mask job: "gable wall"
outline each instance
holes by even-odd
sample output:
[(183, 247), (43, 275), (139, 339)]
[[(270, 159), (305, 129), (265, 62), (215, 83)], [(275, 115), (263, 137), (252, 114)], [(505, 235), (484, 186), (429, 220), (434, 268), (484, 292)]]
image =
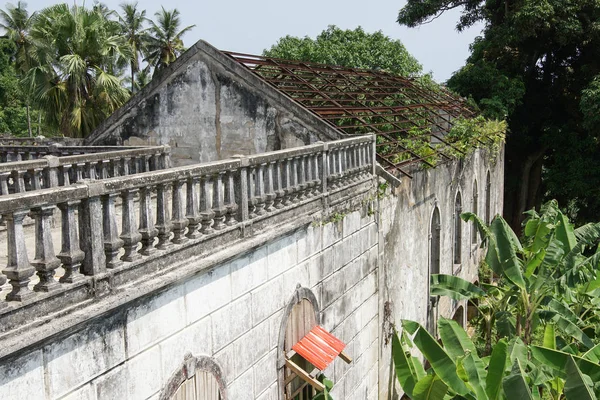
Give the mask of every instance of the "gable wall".
[(206, 43), (199, 41), (174, 63), (163, 71), (146, 87), (96, 129), (86, 140), (87, 145), (144, 145), (169, 144), (172, 149), (172, 161), (175, 166), (225, 159), (237, 154), (255, 154), (340, 138), (339, 132), (299, 105), (267, 84), (243, 66)]

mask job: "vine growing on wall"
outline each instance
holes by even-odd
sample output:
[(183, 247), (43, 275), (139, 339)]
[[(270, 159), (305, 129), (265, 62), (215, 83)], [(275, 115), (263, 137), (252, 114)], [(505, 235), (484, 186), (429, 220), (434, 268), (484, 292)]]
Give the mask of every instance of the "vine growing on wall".
[[(407, 137), (398, 140), (398, 144), (406, 150), (395, 158), (394, 163), (412, 159), (415, 155), (422, 159), (425, 168), (437, 166), (443, 153), (447, 156), (459, 159), (465, 158), (477, 148), (485, 147), (489, 149), (492, 162), (496, 159), (505, 141), (507, 126), (506, 121), (491, 120), (481, 116), (474, 118), (458, 118), (452, 121), (452, 127), (447, 135), (437, 134), (433, 137), (431, 128), (424, 128), (414, 127), (409, 130)], [(447, 146), (444, 142), (451, 144)]]

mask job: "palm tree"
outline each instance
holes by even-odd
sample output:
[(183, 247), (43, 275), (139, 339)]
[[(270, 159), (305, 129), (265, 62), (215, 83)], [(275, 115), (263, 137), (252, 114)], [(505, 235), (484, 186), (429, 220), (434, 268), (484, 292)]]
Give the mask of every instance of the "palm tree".
[[(30, 36), (30, 32), (36, 13), (29, 14), (27, 10), (27, 3), (18, 1), (16, 6), (10, 3), (6, 5), (6, 10), (0, 10), (0, 27), (4, 29), (9, 39), (14, 42), (16, 49), (14, 59), (17, 76), (22, 79), (33, 65), (30, 55), (33, 45)], [(28, 131), (30, 137), (32, 133), (30, 110), (30, 96), (27, 94), (27, 105), (26, 103)]]
[(151, 21), (151, 25), (150, 29), (151, 35), (147, 48), (148, 54), (146, 59), (156, 70), (160, 70), (175, 61), (178, 56), (185, 50), (182, 39), (183, 35), (196, 26), (194, 25), (188, 26), (179, 31), (180, 21), (180, 12), (176, 9), (166, 10), (161, 6), (162, 10), (156, 13), (157, 22)]
[(106, 14), (101, 9), (76, 6), (70, 8), (65, 3), (45, 8), (36, 17), (30, 34), (35, 44), (35, 50), (32, 54), (37, 63), (29, 71), (27, 77), (34, 99), (41, 109), (45, 111), (47, 122), (55, 126), (66, 136), (83, 137), (92, 131), (98, 124), (126, 101), (130, 93), (122, 85), (120, 77), (128, 60), (132, 59), (131, 48), (121, 33), (119, 22), (108, 19)]
[(132, 56), (130, 60), (131, 84), (131, 92), (134, 93), (136, 86), (136, 75), (140, 70), (140, 55), (144, 53), (148, 39), (147, 30), (143, 24), (147, 21), (145, 9), (140, 11), (137, 9), (138, 3), (124, 3), (120, 5), (123, 12), (119, 17), (119, 22), (128, 42), (131, 47)]

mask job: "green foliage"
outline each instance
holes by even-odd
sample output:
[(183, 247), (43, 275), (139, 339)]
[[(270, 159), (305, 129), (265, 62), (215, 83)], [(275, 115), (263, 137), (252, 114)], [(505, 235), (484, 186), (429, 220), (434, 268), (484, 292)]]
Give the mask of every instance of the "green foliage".
[(462, 13), (456, 27), (460, 30), (479, 22), (484, 25), (483, 34), (471, 45), (471, 55), (464, 66), (448, 82), (449, 88), (476, 101), (486, 117), (494, 119), (507, 119), (509, 132), (506, 147), (505, 215), (515, 230), (520, 226), (523, 211), (548, 199), (556, 198), (563, 204), (570, 203), (571, 216), (579, 222), (590, 220), (600, 213), (600, 165), (596, 159), (600, 149), (600, 39), (600, 3), (596, 0), (524, 0), (520, 1), (450, 0), (408, 0), (398, 15), (398, 22), (408, 26), (417, 26), (437, 17), (443, 12), (453, 9)]
[[(424, 328), (412, 321), (404, 321), (402, 339), (393, 340), (394, 358), (398, 379), (405, 392), (412, 398), (418, 398), (415, 389), (418, 385), (431, 388), (438, 377), (447, 387), (446, 391), (437, 383), (435, 399), (452, 398), (494, 399), (539, 398), (593, 399), (600, 395), (600, 388), (592, 383), (600, 381), (600, 301), (600, 275), (598, 268), (600, 261), (600, 224), (591, 223), (575, 228), (554, 200), (544, 205), (539, 212), (528, 211), (523, 237), (519, 239), (501, 216), (496, 216), (489, 226), (472, 213), (464, 213), (461, 218), (475, 224), (487, 245), (486, 262), (497, 277), (493, 283), (476, 286), (456, 276), (433, 275), (431, 279), (431, 294), (446, 296), (456, 300), (470, 299), (477, 310), (475, 343), (454, 321), (442, 319), (438, 322), (441, 344), (437, 343)], [(413, 342), (432, 366), (426, 373), (428, 380), (418, 384), (424, 377), (407, 374), (408, 353)], [(406, 333), (414, 334), (411, 342)]]
[(321, 373), (317, 376), (317, 380), (323, 384), (325, 388), (326, 389), (322, 392), (318, 392), (315, 396), (313, 396), (312, 400), (334, 400), (332, 396), (330, 395), (330, 391), (332, 390), (334, 385), (332, 381), (325, 376), (325, 375)]
[(425, 166), (434, 167), (440, 162), (440, 152), (452, 157), (461, 159), (472, 153), (477, 147), (484, 147), (490, 149), (490, 158), (495, 159), (502, 147), (506, 134), (506, 121), (490, 120), (482, 116), (472, 118), (460, 118), (452, 121), (452, 127), (449, 133), (442, 139), (451, 145), (447, 147), (439, 143), (431, 143), (431, 128), (421, 129), (414, 127), (410, 129), (406, 137), (398, 138), (398, 144), (407, 150), (397, 155), (393, 160), (396, 163), (413, 158), (415, 156), (424, 160)]
[(331, 25), (314, 39), (307, 37), (301, 38), (290, 36), (282, 37), (274, 46), (263, 52), (265, 56), (288, 59), (298, 60), (349, 67), (376, 70), (382, 70), (405, 76), (415, 76), (421, 73), (422, 67), (414, 57), (410, 55), (402, 43), (398, 40), (393, 40), (386, 36), (380, 31), (373, 33), (367, 33), (360, 27), (353, 30), (343, 30), (335, 26)]
[[(86, 135), (127, 100), (131, 93), (147, 84), (154, 68), (159, 69), (173, 62), (184, 49), (182, 37), (192, 26), (179, 30), (180, 19), (178, 10), (164, 10), (156, 14), (157, 22), (145, 18), (146, 11), (138, 8), (137, 3), (123, 3), (121, 16), (99, 2), (88, 8), (85, 4), (71, 7), (66, 3), (50, 6), (38, 12), (28, 13), (25, 2), (18, 2), (16, 6), (8, 4), (5, 10), (0, 10), (0, 25), (6, 32), (8, 41), (3, 40), (0, 58), (6, 55), (11, 63), (8, 67), (0, 61), (0, 130), (19, 135), (31, 134), (38, 128), (45, 135), (52, 135), (58, 131), (63, 135), (81, 137)], [(43, 130), (36, 126), (43, 116)], [(142, 57), (151, 64), (143, 66), (140, 61)], [(11, 49), (5, 46), (5, 42), (14, 45)], [(125, 87), (127, 81), (130, 91)]]

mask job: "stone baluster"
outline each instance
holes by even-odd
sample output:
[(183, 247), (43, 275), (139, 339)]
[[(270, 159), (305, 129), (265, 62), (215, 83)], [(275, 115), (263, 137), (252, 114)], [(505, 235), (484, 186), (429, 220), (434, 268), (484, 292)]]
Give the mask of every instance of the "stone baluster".
[(83, 174), (85, 165), (81, 163), (76, 163), (78, 164), (73, 164), (73, 166), (75, 169), (75, 181), (71, 183), (77, 183), (82, 181), (83, 179)]
[(213, 229), (220, 230), (226, 227), (227, 225), (225, 221), (228, 210), (224, 197), (225, 186), (227, 186), (227, 182), (223, 183), (223, 180), (225, 176), (225, 171), (220, 171), (215, 177), (216, 179), (214, 183), (213, 190), (213, 196), (212, 209), (214, 213), (214, 220)]
[(213, 232), (213, 219), (215, 216), (215, 212), (212, 210), (211, 193), (212, 186), (213, 184), (210, 176), (203, 176), (201, 179), (201, 200), (200, 207), (202, 219), (201, 224), (202, 224), (201, 233), (208, 234)]
[(237, 155), (232, 157), (239, 159), (239, 167), (235, 173), (235, 180), (234, 178), (235, 185), (234, 194), (237, 207), (237, 221), (242, 222), (249, 220), (248, 190), (247, 192), (248, 171), (249, 159), (244, 156)]
[(34, 274), (35, 270), (30, 264), (28, 260), (23, 227), (23, 220), (29, 211), (17, 211), (4, 215), (7, 224), (7, 266), (2, 272), (7, 277), (12, 288), (11, 292), (7, 294), (6, 301), (24, 301), (31, 298), (35, 294), (27, 287), (30, 281), (30, 277)]
[(256, 209), (256, 205), (257, 201), (255, 196), (256, 176), (256, 168), (251, 166), (248, 170), (247, 183), (248, 205), (248, 216), (251, 220), (257, 217)]
[(67, 186), (71, 184), (70, 173), (71, 175), (72, 165), (64, 165), (60, 167), (60, 175), (59, 177), (60, 181), (60, 185), (65, 186)]
[(299, 193), (298, 200), (302, 201), (307, 198), (306, 191), (308, 187), (306, 181), (306, 156), (301, 156), (296, 158), (297, 167), (298, 169), (298, 183)]
[(266, 215), (265, 206), (265, 193), (264, 170), (265, 164), (260, 163), (255, 170), (256, 175), (255, 186), (256, 214), (257, 216)]
[(170, 154), (171, 150), (170, 146), (166, 145), (163, 145), (163, 151), (160, 155), (160, 164), (158, 168), (159, 169), (165, 169), (170, 168)]
[(34, 291), (49, 292), (58, 288), (58, 282), (54, 280), (55, 271), (60, 265), (60, 260), (56, 257), (52, 240), (51, 223), (51, 218), (53, 214), (54, 206), (45, 206), (32, 209), (32, 213), (35, 219), (35, 257), (31, 264), (36, 269), (39, 279), (39, 283), (34, 286)]
[(119, 160), (117, 160), (113, 159), (109, 161), (109, 173), (110, 177), (116, 177), (120, 176), (119, 170), (120, 168), (120, 164)]
[(140, 215), (139, 228), (138, 230), (141, 235), (142, 248), (138, 252), (146, 257), (152, 254), (156, 251), (153, 245), (158, 232), (154, 225), (154, 219), (152, 213), (152, 192), (151, 188), (145, 187), (140, 188)]
[(131, 262), (138, 260), (140, 256), (137, 252), (137, 246), (143, 236), (138, 232), (134, 207), (134, 199), (138, 191), (137, 189), (132, 189), (130, 190), (124, 190), (121, 192), (122, 204), (122, 232), (120, 236), (124, 243), (123, 247), (125, 251), (124, 255), (120, 259), (124, 261)]
[(110, 177), (110, 170), (109, 172), (110, 166), (110, 161), (108, 160), (102, 160), (104, 161), (99, 161), (99, 166), (101, 179), (106, 179)]
[(163, 183), (156, 186), (157, 196), (157, 214), (156, 225), (158, 241), (156, 248), (160, 250), (166, 250), (172, 248), (173, 244), (169, 241), (171, 232), (171, 226), (168, 207), (168, 188)]
[(344, 170), (345, 166), (344, 161), (345, 153), (343, 148), (339, 148), (338, 150), (337, 148), (337, 164), (338, 162), (337, 169), (338, 173), (337, 174), (337, 181), (336, 186), (339, 188), (343, 186), (342, 181), (344, 174)]
[[(2, 286), (7, 282), (7, 278), (4, 274), (0, 273), (0, 293), (2, 290)], [(6, 301), (0, 301), (0, 309), (7, 307), (8, 305)]]
[(0, 176), (0, 193), (1, 195), (5, 195), (9, 194), (8, 181), (10, 177), (10, 173), (1, 173)]
[(188, 226), (187, 237), (191, 239), (198, 239), (201, 235), (199, 228), (202, 218), (199, 211), (199, 194), (198, 189), (199, 177), (189, 177), (187, 180), (186, 213), (186, 217), (188, 220)]
[(130, 164), (131, 158), (129, 157), (125, 157), (121, 159), (121, 176), (126, 176), (130, 175)]
[(237, 223), (236, 219), (236, 215), (238, 207), (235, 200), (235, 184), (234, 180), (235, 176), (235, 171), (229, 170), (227, 173), (224, 191), (224, 199), (227, 210), (227, 217), (225, 223), (227, 226), (231, 226)]
[(38, 190), (42, 189), (42, 170), (40, 169), (33, 169), (29, 171), (29, 172), (31, 179), (31, 190)]
[(293, 189), (292, 184), (293, 184), (292, 177), (292, 159), (286, 158), (283, 162), (283, 194), (284, 192), (283, 201), (283, 206), (289, 206), (292, 202)]
[(312, 171), (314, 183), (313, 188), (313, 194), (315, 195), (319, 195), (321, 191), (321, 185), (320, 172), (319, 167), (321, 164), (319, 159), (321, 155), (320, 153), (314, 153), (312, 156)]
[(80, 203), (79, 201), (70, 201), (57, 205), (61, 211), (61, 229), (62, 243), (61, 252), (56, 256), (60, 260), (65, 271), (64, 275), (58, 280), (62, 283), (74, 283), (84, 278), (80, 272), (81, 263), (84, 258), (84, 252), (80, 249), (79, 245), (78, 228), (76, 222), (75, 212)]
[(275, 195), (274, 204), (274, 209), (280, 209), (284, 207), (283, 203), (285, 194), (283, 187), (282, 174), (282, 170), (284, 163), (280, 160), (276, 160), (273, 164), (273, 172), (272, 176), (273, 178), (273, 187)]
[(79, 217), (79, 226), (80, 248), (84, 250), (85, 256), (82, 265), (82, 270), (85, 275), (96, 275), (106, 272), (106, 259), (104, 251), (103, 239), (102, 206), (100, 196), (104, 190), (104, 184), (100, 181), (93, 181), (89, 180), (85, 182), (88, 188), (88, 197), (83, 199), (80, 204)]
[(13, 181), (14, 192), (17, 193), (24, 193), (26, 192), (24, 175), (26, 171), (14, 170), (11, 174)]
[(265, 189), (265, 212), (271, 212), (275, 211), (274, 203), (277, 196), (274, 189), (274, 172), (275, 162), (273, 161), (267, 164), (265, 184), (266, 184)]
[(316, 181), (314, 177), (314, 168), (315, 164), (314, 159), (315, 155), (311, 153), (305, 156), (306, 162), (306, 182), (307, 188), (306, 193), (307, 197), (311, 197), (311, 196), (315, 195), (314, 189), (316, 185)]
[(97, 179), (96, 172), (96, 164), (92, 162), (86, 162), (85, 165), (85, 171), (87, 178), (91, 180), (95, 180)]
[(172, 243), (177, 244), (183, 244), (189, 240), (184, 235), (185, 230), (189, 222), (184, 213), (184, 203), (182, 189), (183, 181), (179, 180), (175, 180), (172, 185), (172, 228), (173, 234)]
[(299, 177), (300, 169), (300, 157), (295, 157), (291, 159), (291, 168), (292, 166), (291, 175), (291, 179), (293, 191), (292, 194), (292, 202), (296, 202), (301, 200), (302, 193), (300, 189), (300, 181)]
[(115, 206), (115, 199), (120, 195), (115, 193), (102, 196), (103, 210), (103, 224), (104, 246), (104, 251), (106, 259), (106, 267), (110, 269), (116, 268), (122, 265), (122, 261), (118, 258), (118, 253), (123, 246), (124, 242), (118, 235), (117, 218)]

